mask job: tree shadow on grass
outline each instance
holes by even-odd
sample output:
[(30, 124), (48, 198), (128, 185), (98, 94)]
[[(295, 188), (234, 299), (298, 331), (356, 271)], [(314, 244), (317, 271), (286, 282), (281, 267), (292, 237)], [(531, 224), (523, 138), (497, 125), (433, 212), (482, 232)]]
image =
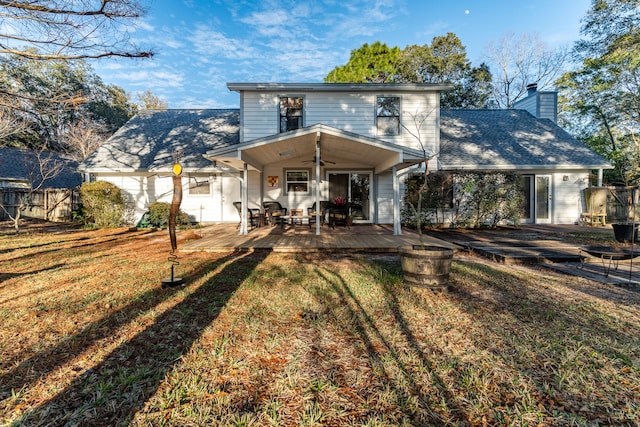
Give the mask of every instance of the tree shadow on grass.
[[(105, 339), (115, 331), (132, 321), (142, 313), (152, 309), (164, 301), (173, 297), (180, 288), (175, 288), (163, 291), (154, 288), (147, 291), (128, 304), (89, 324), (77, 333), (61, 341), (57, 345), (43, 349), (33, 356), (29, 357), (13, 368), (0, 375), (0, 398), (4, 399), (11, 395), (13, 391), (21, 390), (30, 386), (42, 377), (47, 375), (80, 355), (96, 342)], [(228, 258), (222, 258), (212, 263), (201, 264), (189, 277), (185, 278), (186, 283), (196, 279), (208, 271), (225, 262)], [(12, 360), (2, 360), (3, 364), (7, 366), (12, 365)], [(13, 360), (20, 360), (26, 356), (18, 354)]]
[[(31, 275), (35, 275), (46, 271), (55, 270), (59, 268), (64, 267), (65, 264), (60, 263), (54, 264), (50, 266), (36, 270), (29, 271), (17, 273), (7, 272), (0, 272), (0, 285), (5, 281), (18, 277)], [(0, 304), (11, 300), (9, 298), (5, 300), (0, 300)], [(4, 286), (3, 284), (0, 289)]]
[[(420, 383), (414, 376), (413, 367), (407, 364), (406, 350), (397, 346), (392, 337), (378, 327), (377, 314), (367, 310), (345, 280), (337, 274), (317, 269), (317, 274), (329, 283), (339, 300), (338, 304), (326, 305), (326, 295), (315, 295), (318, 301), (325, 304), (326, 309), (330, 312), (336, 310), (346, 310), (352, 323), (352, 328), (364, 346), (373, 371), (382, 377), (382, 382), (394, 391), (397, 406), (414, 425), (442, 425), (453, 422), (467, 422), (467, 414), (463, 407), (457, 404), (456, 399), (425, 354), (424, 346), (420, 346), (403, 316), (394, 290), (385, 283), (383, 287), (389, 309), (392, 310), (398, 327), (409, 345), (411, 352), (419, 358), (421, 365), (426, 368), (432, 381), (430, 385)], [(440, 411), (443, 398), (451, 412), (443, 417)], [(436, 390), (438, 395), (430, 395), (427, 389), (428, 385)], [(414, 408), (410, 402), (412, 398), (418, 403)], [(331, 316), (336, 319), (341, 316)]]
[[(469, 261), (459, 262), (453, 264), (452, 275), (464, 275), (464, 280), (477, 286), (473, 291), (466, 286), (455, 286), (450, 298), (482, 328), (482, 335), (470, 337), (478, 348), (486, 348), (516, 375), (535, 385), (534, 404), (542, 415), (562, 424), (569, 423), (570, 419), (580, 423), (598, 419), (604, 425), (628, 425), (632, 422), (620, 401), (635, 399), (632, 391), (615, 385), (618, 377), (609, 377), (597, 368), (601, 364), (624, 371), (638, 364), (638, 325), (632, 321), (620, 320), (598, 308), (591, 301), (575, 299), (571, 294), (564, 296), (546, 288), (553, 286), (543, 283), (531, 285), (520, 275), (495, 268), (488, 264)], [(592, 380), (570, 385), (563, 379), (563, 375), (578, 375)], [(565, 284), (561, 278), (553, 279), (558, 290)], [(607, 390), (602, 393), (590, 393), (594, 389)], [(510, 350), (505, 352), (500, 349), (505, 347)]]
[[(220, 272), (189, 294), (180, 302), (159, 316), (155, 323), (114, 350), (103, 362), (79, 376), (67, 387), (50, 400), (25, 413), (14, 425), (81, 425), (85, 426), (126, 425), (143, 405), (155, 392), (164, 377), (217, 317), (224, 306), (242, 282), (269, 253), (264, 252), (241, 256), (236, 255), (217, 261), (218, 265), (230, 261)], [(138, 305), (121, 310), (120, 315), (111, 315), (107, 334), (133, 319), (141, 311)], [(10, 382), (3, 389), (14, 388), (17, 384), (11, 379), (32, 369), (38, 369), (37, 360), (30, 360), (0, 379), (0, 383)], [(50, 371), (81, 352), (81, 348), (71, 354), (58, 358), (53, 365), (46, 363), (46, 371)], [(36, 359), (47, 358), (62, 353), (62, 347), (71, 343), (65, 343), (40, 355)], [(175, 291), (165, 290), (167, 294), (163, 299), (169, 298)], [(147, 309), (158, 304), (157, 298)]]
[(34, 257), (40, 257), (44, 260), (48, 260), (56, 258), (60, 253), (74, 249), (82, 250), (82, 253), (88, 254), (105, 250), (113, 247), (118, 248), (130, 241), (140, 238), (151, 238), (155, 237), (150, 230), (138, 231), (134, 232), (127, 230), (122, 230), (105, 236), (80, 238), (34, 245), (27, 247), (22, 247), (6, 250), (6, 253), (19, 250), (23, 251), (41, 247), (51, 246), (45, 249), (39, 250), (34, 254), (26, 254), (14, 257), (8, 257), (3, 261), (17, 263), (24, 259), (33, 260)]

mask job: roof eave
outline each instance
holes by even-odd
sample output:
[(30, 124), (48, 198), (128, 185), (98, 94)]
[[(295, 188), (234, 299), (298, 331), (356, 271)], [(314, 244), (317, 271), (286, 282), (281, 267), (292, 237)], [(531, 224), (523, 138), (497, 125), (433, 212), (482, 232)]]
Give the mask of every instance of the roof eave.
[(453, 85), (449, 84), (437, 84), (433, 83), (419, 84), (373, 83), (267, 83), (262, 83), (258, 82), (250, 83), (242, 83), (228, 82), (227, 86), (229, 90), (238, 92), (245, 91), (288, 91), (311, 92), (360, 92), (393, 91), (428, 92), (439, 91), (449, 91), (453, 89)]
[(614, 169), (614, 167), (608, 164), (580, 165), (567, 165), (557, 164), (537, 165), (533, 164), (531, 165), (509, 164), (494, 165), (468, 164), (447, 164), (441, 163), (441, 169), (444, 170), (583, 170), (606, 169)]

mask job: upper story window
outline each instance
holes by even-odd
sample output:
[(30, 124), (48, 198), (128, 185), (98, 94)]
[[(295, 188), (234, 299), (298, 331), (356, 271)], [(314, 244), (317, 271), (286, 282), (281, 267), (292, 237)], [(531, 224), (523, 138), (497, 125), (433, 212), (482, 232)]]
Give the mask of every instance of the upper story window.
[(378, 96), (377, 99), (376, 109), (377, 123), (376, 121), (377, 129), (377, 135), (382, 136), (394, 136), (400, 134), (400, 97), (394, 96)]
[(286, 132), (292, 130), (298, 129), (303, 127), (303, 97), (284, 97), (280, 97), (280, 132)]

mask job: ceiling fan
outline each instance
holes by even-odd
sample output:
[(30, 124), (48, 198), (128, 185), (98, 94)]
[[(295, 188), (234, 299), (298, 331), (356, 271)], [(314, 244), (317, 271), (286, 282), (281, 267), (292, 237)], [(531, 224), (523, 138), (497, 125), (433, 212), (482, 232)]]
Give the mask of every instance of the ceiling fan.
[[(332, 161), (326, 160), (322, 160), (324, 159), (320, 158), (320, 166), (325, 166), (325, 163), (334, 164), (336, 164), (337, 163)], [(313, 158), (309, 160), (303, 161), (303, 163), (316, 163), (316, 159), (314, 156)]]

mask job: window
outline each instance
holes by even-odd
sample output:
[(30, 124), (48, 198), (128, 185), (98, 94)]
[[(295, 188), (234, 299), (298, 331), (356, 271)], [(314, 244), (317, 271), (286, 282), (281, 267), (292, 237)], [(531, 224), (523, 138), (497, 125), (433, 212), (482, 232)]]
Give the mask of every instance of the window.
[(210, 194), (210, 189), (209, 180), (205, 179), (204, 177), (200, 177), (196, 178), (195, 176), (189, 176), (189, 194), (194, 195), (206, 195)]
[(377, 99), (376, 111), (377, 119), (377, 135), (382, 136), (394, 136), (400, 134), (400, 97), (392, 96), (378, 96)]
[(280, 97), (280, 132), (286, 132), (292, 130), (298, 129), (303, 127), (303, 97)]
[(309, 193), (309, 180), (310, 174), (309, 170), (286, 170), (285, 173), (286, 185), (286, 189), (287, 193)]

